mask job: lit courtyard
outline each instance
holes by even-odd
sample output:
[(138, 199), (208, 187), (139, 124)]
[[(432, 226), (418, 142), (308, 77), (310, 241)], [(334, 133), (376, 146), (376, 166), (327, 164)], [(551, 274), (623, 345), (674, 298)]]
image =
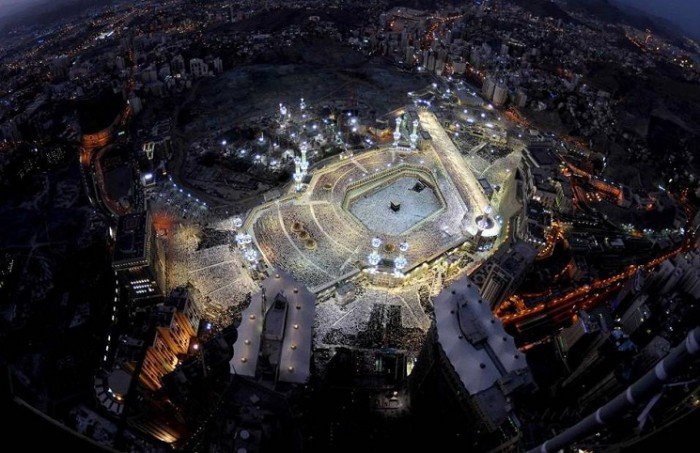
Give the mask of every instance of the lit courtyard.
[(424, 181), (414, 176), (402, 176), (395, 180), (390, 180), (384, 184), (370, 188), (366, 191), (359, 194), (349, 202), (349, 211), (356, 217), (370, 230), (379, 234), (398, 235), (405, 232), (441, 209), (443, 205), (431, 186)]
[[(408, 262), (406, 272), (463, 244), (470, 236), (472, 221), (488, 204), (476, 179), (433, 115), (423, 111), (420, 124), (434, 137), (419, 150), (390, 147), (382, 147), (345, 159), (339, 159), (311, 171), (312, 178), (302, 192), (296, 193), (292, 187), (286, 195), (257, 207), (247, 216), (243, 229), (250, 234), (266, 265), (285, 270), (309, 287), (312, 292), (319, 292), (355, 275), (365, 268), (372, 238), (377, 236), (382, 242), (383, 259), (393, 260), (398, 256), (400, 244), (405, 241), (410, 245), (405, 255)], [(497, 235), (499, 228), (496, 224), (487, 235)]]

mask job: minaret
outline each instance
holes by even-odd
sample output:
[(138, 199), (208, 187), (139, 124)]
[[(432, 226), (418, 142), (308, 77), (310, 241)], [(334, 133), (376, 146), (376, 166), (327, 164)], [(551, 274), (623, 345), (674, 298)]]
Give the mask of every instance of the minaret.
[(414, 120), (412, 124), (413, 128), (412, 132), (409, 137), (410, 141), (410, 146), (412, 150), (415, 150), (417, 146), (418, 134), (418, 124), (419, 124), (418, 120)]
[(393, 145), (394, 147), (398, 146), (399, 141), (401, 137), (400, 126), (401, 128), (402, 119), (400, 116), (396, 118), (395, 122), (396, 126), (393, 135), (394, 140)]
[(238, 230), (242, 227), (243, 223), (243, 222), (242, 218), (237, 216), (233, 218), (233, 224), (234, 230)]
[(368, 256), (368, 263), (370, 266), (370, 272), (375, 273), (380, 262), (382, 258), (378, 251), (378, 250), (382, 243), (381, 239), (374, 237), (371, 242), (372, 248), (372, 252)]
[(246, 249), (244, 252), (244, 256), (249, 263), (254, 267), (257, 265), (258, 261), (258, 252), (253, 247)]
[(478, 217), (477, 223), (477, 227), (481, 230), (487, 230), (490, 226), (490, 216), (493, 211), (492, 205), (487, 205), (483, 210), (483, 215)]
[(301, 159), (297, 156), (294, 157), (295, 169), (295, 175), (301, 173), (300, 164), (301, 166)]
[(235, 235), (235, 239), (237, 243), (241, 250), (245, 253), (246, 249), (247, 251), (248, 245), (252, 243), (252, 237), (250, 234), (242, 233), (238, 233)]
[(394, 261), (394, 277), (404, 277), (403, 271), (407, 266), (408, 262), (404, 254), (408, 251), (409, 247), (408, 243), (404, 241), (400, 244), (399, 249), (400, 252), (398, 257)]
[(303, 142), (300, 146), (301, 156), (301, 169), (304, 175), (306, 174), (309, 167), (309, 164), (307, 158), (307, 154), (309, 146), (307, 142)]
[(295, 189), (297, 192), (301, 191), (302, 187), (303, 173), (302, 175), (301, 164), (302, 161), (300, 157), (296, 156), (294, 159), (295, 167), (295, 172), (293, 176), (295, 183)]

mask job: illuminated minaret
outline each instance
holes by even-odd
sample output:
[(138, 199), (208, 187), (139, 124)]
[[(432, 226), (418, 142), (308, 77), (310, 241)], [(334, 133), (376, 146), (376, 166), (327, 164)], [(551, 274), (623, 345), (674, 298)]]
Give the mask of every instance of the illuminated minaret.
[(398, 257), (394, 261), (394, 277), (404, 277), (403, 271), (407, 266), (408, 262), (404, 254), (408, 251), (409, 247), (408, 243), (404, 241), (400, 244), (399, 249), (400, 252)]
[(242, 250), (246, 250), (248, 246), (248, 245), (252, 243), (252, 237), (250, 234), (242, 233), (238, 233), (235, 235), (235, 239), (238, 245), (241, 249)]
[(412, 124), (413, 128), (412, 132), (409, 137), (410, 141), (410, 145), (411, 149), (415, 150), (417, 146), (418, 136), (418, 124), (419, 124), (418, 120), (414, 120)]
[(482, 231), (487, 229), (491, 227), (492, 222), (490, 216), (493, 211), (492, 205), (487, 205), (483, 210), (483, 215), (477, 218), (477, 227)]
[(233, 218), (233, 224), (234, 230), (238, 230), (242, 227), (243, 223), (243, 222), (242, 218), (237, 216)]
[(306, 107), (306, 104), (304, 98), (301, 98), (300, 101), (299, 107), (302, 112), (305, 111)]
[(288, 108), (281, 103), (279, 105), (280, 116), (281, 114), (282, 119), (286, 118), (288, 112), (287, 109)]
[(305, 176), (310, 165), (309, 164), (307, 158), (307, 154), (309, 146), (307, 142), (303, 142), (300, 146), (301, 156), (301, 164), (300, 166), (302, 171)]
[(401, 127), (402, 120), (400, 116), (396, 118), (395, 122), (396, 126), (393, 135), (394, 140), (393, 145), (394, 147), (398, 146), (399, 141), (401, 137), (400, 127)]
[(368, 263), (370, 266), (370, 272), (373, 273), (377, 271), (378, 265), (382, 258), (378, 251), (378, 250), (382, 243), (381, 239), (376, 237), (371, 240), (372, 252), (368, 256)]
[[(249, 247), (252, 242), (252, 235), (245, 233), (235, 233), (235, 240), (243, 256), (254, 268), (257, 264), (258, 260), (258, 252), (253, 247)], [(239, 217), (235, 217), (233, 221), (234, 227), (238, 229), (242, 226), (243, 222)]]
[(244, 256), (247, 261), (254, 267), (256, 266), (258, 262), (258, 257), (259, 255), (256, 249), (252, 248), (247, 248), (244, 252)]
[(297, 157), (294, 158), (295, 168), (295, 172), (293, 176), (293, 178), (295, 182), (295, 189), (297, 192), (301, 191), (302, 187), (303, 174), (302, 173), (301, 166), (301, 162), (302, 162), (301, 158), (297, 156)]

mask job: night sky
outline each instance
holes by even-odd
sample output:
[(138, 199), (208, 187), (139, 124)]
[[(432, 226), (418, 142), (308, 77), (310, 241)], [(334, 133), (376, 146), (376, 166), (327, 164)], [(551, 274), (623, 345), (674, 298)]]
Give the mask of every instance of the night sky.
[(685, 32), (697, 39), (700, 39), (700, 0), (614, 0), (619, 3), (629, 5), (648, 12), (654, 15), (665, 18), (680, 26)]

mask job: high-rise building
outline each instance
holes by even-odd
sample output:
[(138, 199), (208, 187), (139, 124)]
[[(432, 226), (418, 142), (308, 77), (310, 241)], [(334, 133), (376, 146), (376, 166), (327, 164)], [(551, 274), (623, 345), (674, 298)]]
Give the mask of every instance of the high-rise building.
[(505, 104), (508, 98), (508, 88), (506, 84), (501, 81), (494, 87), (493, 96), (493, 104), (496, 106), (501, 106)]
[(209, 74), (209, 70), (208, 66), (202, 59), (196, 58), (192, 58), (194, 59), (190, 59), (190, 72), (194, 78), (199, 78)]
[(428, 58), (428, 63), (427, 61), (426, 69), (429, 71), (434, 71), (436, 66), (436, 60), (435, 55), (431, 53)]
[(429, 63), (430, 51), (426, 50), (425, 49), (422, 53), (422, 65), (423, 67), (427, 67)]
[(414, 54), (415, 50), (413, 46), (409, 46), (406, 48), (405, 59), (406, 64), (412, 65), (414, 61)]
[(217, 57), (212, 60), (212, 63), (214, 67), (214, 71), (218, 74), (223, 72), (223, 63), (220, 57)]
[(647, 303), (648, 297), (648, 293), (642, 293), (633, 301), (631, 305), (620, 317), (620, 321), (623, 331), (628, 335), (633, 336), (651, 317), (651, 310)]
[(496, 85), (496, 83), (492, 77), (488, 75), (485, 79), (482, 86), (482, 94), (485, 98), (490, 100), (493, 96)]
[(435, 63), (435, 67), (434, 70), (437, 76), (442, 75), (443, 72), (445, 67), (445, 63), (444, 60), (440, 59), (437, 59)]
[(177, 55), (172, 59), (171, 64), (171, 69), (173, 74), (183, 74), (185, 71), (185, 64), (184, 59), (181, 55)]
[[(566, 334), (557, 336), (557, 345), (560, 351), (567, 349), (564, 357), (565, 363), (572, 372), (561, 382), (560, 389), (561, 393), (577, 396), (596, 385), (615, 368), (635, 354), (636, 346), (623, 331), (619, 326), (614, 326), (608, 308), (600, 307), (588, 313), (581, 311), (577, 323), (565, 330)], [(574, 341), (571, 340), (572, 332), (579, 332)]]
[(537, 252), (533, 246), (524, 242), (518, 242), (497, 253), (488, 265), (490, 269), (483, 284), (481, 286), (482, 297), (489, 302), (492, 308), (497, 306), (504, 300), (512, 294), (522, 281), (530, 266), (534, 262)]
[[(148, 344), (139, 364), (136, 357), (124, 363), (120, 372), (129, 374), (128, 382), (135, 376), (139, 385), (132, 389), (137, 392), (135, 399), (131, 397), (127, 414), (127, 420), (129, 425), (165, 443), (174, 444), (187, 435), (188, 431), (182, 412), (163, 391), (163, 377), (175, 370), (188, 357), (198, 352), (201, 346), (196, 340), (200, 319), (200, 313), (190, 288), (175, 289), (165, 302), (156, 306), (150, 315), (152, 319), (147, 323), (153, 327), (143, 338)], [(120, 385), (126, 389), (129, 385), (125, 383)], [(126, 375), (121, 381), (127, 381)]]
[(580, 311), (572, 325), (562, 330), (555, 338), (555, 344), (560, 358), (565, 366), (570, 370), (576, 369), (587, 355), (593, 350), (597, 348), (604, 342), (611, 327), (607, 319), (599, 313), (590, 314), (584, 311)]
[(148, 347), (141, 366), (139, 377), (140, 383), (150, 390), (158, 390), (161, 386), (161, 378), (175, 369), (180, 359), (188, 354), (191, 340), (196, 337), (199, 326), (200, 315), (194, 301), (189, 297), (183, 297), (170, 301), (166, 304), (157, 307), (155, 314), (156, 318), (156, 328), (152, 344)]
[(119, 279), (122, 286), (127, 292), (130, 301), (135, 302), (149, 301), (157, 298), (162, 297), (165, 287), (165, 254), (159, 241), (149, 214), (144, 212), (125, 215), (119, 218), (114, 249), (112, 265)]
[(238, 337), (233, 349), (233, 356), (230, 362), (231, 374), (273, 383), (283, 382), (299, 384), (307, 381), (310, 375), (312, 328), (315, 310), (315, 296), (305, 287), (296, 281), (288, 273), (277, 271), (261, 283), (261, 291), (252, 296), (249, 306), (243, 313), (241, 323), (238, 328)]
[(456, 425), (463, 436), (473, 437), (474, 445), (478, 443), (480, 451), (498, 450), (516, 442), (519, 436), (520, 424), (513, 402), (516, 395), (535, 386), (524, 354), (516, 348), (513, 338), (506, 334), (500, 321), (495, 318), (487, 302), (483, 300), (476, 285), (469, 278), (464, 277), (442, 291), (434, 300), (435, 319), (411, 376), (412, 404), (419, 409), (433, 404), (446, 411), (450, 410), (459, 421)]
[(401, 39), (400, 46), (402, 49), (407, 47), (409, 42), (409, 35), (408, 30), (404, 29), (401, 33)]

